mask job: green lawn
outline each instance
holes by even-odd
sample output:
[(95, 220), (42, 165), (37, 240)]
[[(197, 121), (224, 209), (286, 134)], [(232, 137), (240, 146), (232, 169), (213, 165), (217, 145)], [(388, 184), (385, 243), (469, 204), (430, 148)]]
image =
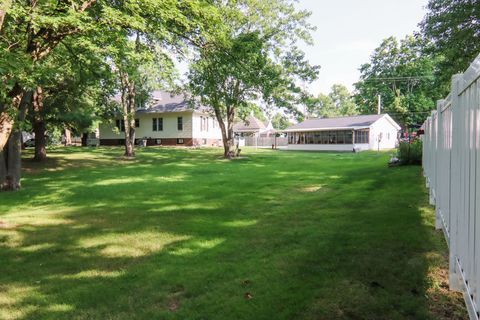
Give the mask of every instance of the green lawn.
[(27, 161), (22, 192), (0, 194), (0, 319), (462, 319), (466, 317), (461, 297), (446, 290), (446, 248), (441, 233), (433, 230), (434, 212), (429, 205), (420, 166), (387, 168), (388, 153), (345, 154), (246, 150), (243, 158), (233, 161), (220, 160), (221, 149), (199, 150), (150, 148), (138, 151), (136, 161), (126, 161), (119, 158), (121, 148), (71, 149), (50, 150), (50, 161), (44, 168)]

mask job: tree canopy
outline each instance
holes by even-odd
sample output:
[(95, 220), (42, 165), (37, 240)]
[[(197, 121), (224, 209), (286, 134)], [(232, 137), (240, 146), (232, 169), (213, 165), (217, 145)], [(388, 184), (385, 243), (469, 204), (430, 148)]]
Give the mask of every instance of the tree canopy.
[(436, 86), (434, 73), (437, 65), (436, 58), (424, 54), (423, 49), (425, 44), (422, 39), (410, 36), (398, 41), (394, 36), (383, 40), (379, 47), (375, 49), (368, 63), (364, 64), (360, 67), (360, 81), (355, 84), (356, 89), (355, 100), (360, 109), (361, 113), (377, 113), (378, 95), (381, 99), (382, 112), (388, 113), (400, 123), (406, 126), (422, 123), (431, 110), (435, 107), (435, 101), (443, 96), (447, 88)]
[(422, 34), (431, 44), (425, 49), (426, 54), (431, 54), (441, 57), (436, 74), (439, 78), (439, 83), (444, 84), (450, 84), (451, 76), (465, 70), (480, 52), (480, 0), (429, 0), (427, 7), (427, 13), (420, 25)]
[(333, 117), (346, 116), (358, 114), (358, 109), (352, 95), (349, 91), (348, 88), (341, 84), (334, 84), (331, 88), (331, 92), (327, 95), (320, 93), (315, 99), (311, 99), (307, 106), (307, 112), (309, 117), (331, 118)]
[(274, 106), (291, 110), (300, 102), (304, 95), (297, 83), (304, 81), (310, 81), (317, 77), (318, 67), (310, 66), (306, 60), (304, 54), (295, 44), (299, 41), (310, 41), (309, 31), (312, 29), (307, 20), (309, 12), (295, 10), (294, 1), (286, 0), (244, 0), (223, 3), (219, 4), (221, 15), (225, 26), (223, 36), (215, 42), (203, 47), (193, 62), (189, 76), (189, 89), (202, 105), (209, 106), (219, 122), (223, 137), (225, 157), (231, 157), (233, 150), (233, 122), (236, 116), (244, 118), (255, 109), (255, 104), (267, 108)]
[[(35, 111), (34, 123), (43, 123), (47, 118), (41, 118), (47, 102), (58, 105), (59, 99), (47, 99), (62, 90), (62, 86), (72, 88), (72, 78), (62, 68), (63, 60), (55, 57), (73, 58), (71, 53), (86, 51), (90, 52), (92, 60), (85, 55), (83, 61), (88, 69), (90, 61), (100, 58), (101, 63), (127, 61), (133, 62), (134, 54), (128, 45), (133, 36), (137, 36), (141, 41), (142, 46), (150, 48), (160, 46), (173, 55), (178, 52), (185, 53), (185, 48), (205, 44), (210, 34), (214, 34), (218, 20), (216, 7), (208, 0), (163, 0), (117, 1), (77, 0), (57, 1), (40, 0), (36, 1), (3, 1), (0, 5), (0, 49), (3, 53), (0, 57), (0, 146), (0, 189), (16, 189), (20, 187), (20, 164), (19, 148), (15, 147), (13, 152), (3, 152), (8, 140), (17, 147), (20, 143), (18, 133), (13, 137), (12, 132), (19, 131), (28, 109)], [(7, 164), (16, 162), (15, 172), (9, 169)], [(83, 94), (78, 91), (67, 89), (71, 98), (74, 93)], [(160, 73), (170, 68), (169, 64), (165, 63)], [(138, 70), (145, 66), (135, 65), (131, 68)], [(75, 74), (73, 83), (78, 84), (78, 78)], [(134, 101), (134, 95), (129, 94), (130, 101)], [(124, 60), (115, 59), (122, 55)], [(142, 79), (136, 78), (136, 82), (140, 83)], [(11, 161), (7, 157), (16, 159)], [(102, 79), (103, 84), (108, 82)]]

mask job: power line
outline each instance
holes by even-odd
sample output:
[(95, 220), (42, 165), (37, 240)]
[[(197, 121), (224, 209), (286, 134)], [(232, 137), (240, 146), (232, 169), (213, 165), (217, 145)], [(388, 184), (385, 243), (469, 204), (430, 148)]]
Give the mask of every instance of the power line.
[(416, 76), (396, 77), (373, 77), (360, 80), (362, 82), (366, 82), (385, 81), (407, 81), (416, 80), (429, 79), (433, 79), (434, 77), (430, 75), (426, 76)]

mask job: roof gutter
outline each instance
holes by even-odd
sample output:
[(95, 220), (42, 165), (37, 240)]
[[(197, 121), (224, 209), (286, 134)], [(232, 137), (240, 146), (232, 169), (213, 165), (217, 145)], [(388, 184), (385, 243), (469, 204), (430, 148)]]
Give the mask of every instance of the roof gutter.
[(339, 127), (319, 128), (315, 128), (295, 129), (291, 129), (281, 130), (278, 132), (302, 132), (321, 131), (332, 131), (349, 130), (353, 130), (366, 129), (371, 127), (369, 126), (361, 126), (357, 127)]

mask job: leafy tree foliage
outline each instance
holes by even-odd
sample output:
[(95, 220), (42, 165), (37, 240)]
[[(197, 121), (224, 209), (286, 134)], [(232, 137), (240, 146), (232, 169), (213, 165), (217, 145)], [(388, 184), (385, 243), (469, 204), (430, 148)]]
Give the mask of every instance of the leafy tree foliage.
[[(116, 56), (116, 50), (124, 48), (114, 45), (137, 34), (150, 46), (160, 45), (177, 51), (191, 44), (200, 45), (208, 28), (215, 26), (216, 9), (206, 0), (161, 0), (119, 1), (75, 0), (59, 1), (39, 0), (37, 1), (3, 1), (0, 5), (0, 49), (2, 53), (0, 59), (0, 189), (18, 189), (20, 185), (20, 155), (18, 146), (20, 142), (18, 134), (27, 109), (39, 110), (43, 108), (45, 90), (41, 89), (52, 68), (60, 67), (51, 64), (55, 61), (47, 59), (57, 52), (62, 45), (72, 39), (86, 48), (108, 59)], [(9, 139), (14, 147), (10, 153), (4, 149)], [(14, 137), (11, 132), (18, 132)], [(133, 101), (131, 93), (129, 99)]]
[(310, 117), (332, 118), (333, 117), (346, 116), (358, 114), (358, 109), (352, 95), (344, 85), (338, 84), (334, 84), (331, 89), (330, 93), (327, 95), (320, 93), (318, 97), (310, 102), (307, 109)]
[(435, 106), (435, 101), (443, 96), (446, 87), (439, 87), (434, 80), (434, 75), (438, 60), (422, 53), (425, 46), (423, 41), (412, 36), (408, 36), (399, 42), (395, 37), (386, 38), (373, 53), (369, 63), (363, 64), (360, 68), (361, 76), (359, 82), (355, 84), (356, 89), (355, 100), (360, 109), (361, 113), (368, 114), (377, 112), (378, 96), (382, 97), (382, 113), (388, 113), (400, 123), (406, 126), (422, 123), (429, 113)]
[(223, 3), (218, 3), (225, 28), (216, 40), (201, 49), (192, 66), (189, 76), (189, 88), (193, 95), (198, 98), (200, 103), (211, 108), (217, 119), (222, 133), (225, 157), (231, 157), (234, 153), (233, 123), (236, 116), (244, 118), (255, 108), (253, 103), (258, 103), (264, 108), (270, 108), (274, 105), (283, 108), (293, 110), (296, 103), (300, 102), (303, 97), (302, 90), (296, 85), (300, 81), (310, 81), (317, 76), (317, 67), (310, 66), (305, 60), (304, 54), (294, 44), (301, 39), (308, 40), (310, 27), (306, 20), (310, 13), (295, 10), (294, 1), (284, 0), (242, 0)]
[(285, 114), (278, 112), (276, 112), (271, 121), (272, 121), (272, 125), (274, 129), (280, 130), (284, 130), (291, 126), (293, 124), (292, 123), (289, 118)]
[(442, 57), (439, 63), (438, 71), (436, 74), (439, 78), (441, 84), (449, 84), (452, 75), (464, 71), (480, 52), (480, 0), (430, 0), (427, 6), (427, 13), (420, 25), (422, 34), (432, 45), (427, 48), (426, 53)]

